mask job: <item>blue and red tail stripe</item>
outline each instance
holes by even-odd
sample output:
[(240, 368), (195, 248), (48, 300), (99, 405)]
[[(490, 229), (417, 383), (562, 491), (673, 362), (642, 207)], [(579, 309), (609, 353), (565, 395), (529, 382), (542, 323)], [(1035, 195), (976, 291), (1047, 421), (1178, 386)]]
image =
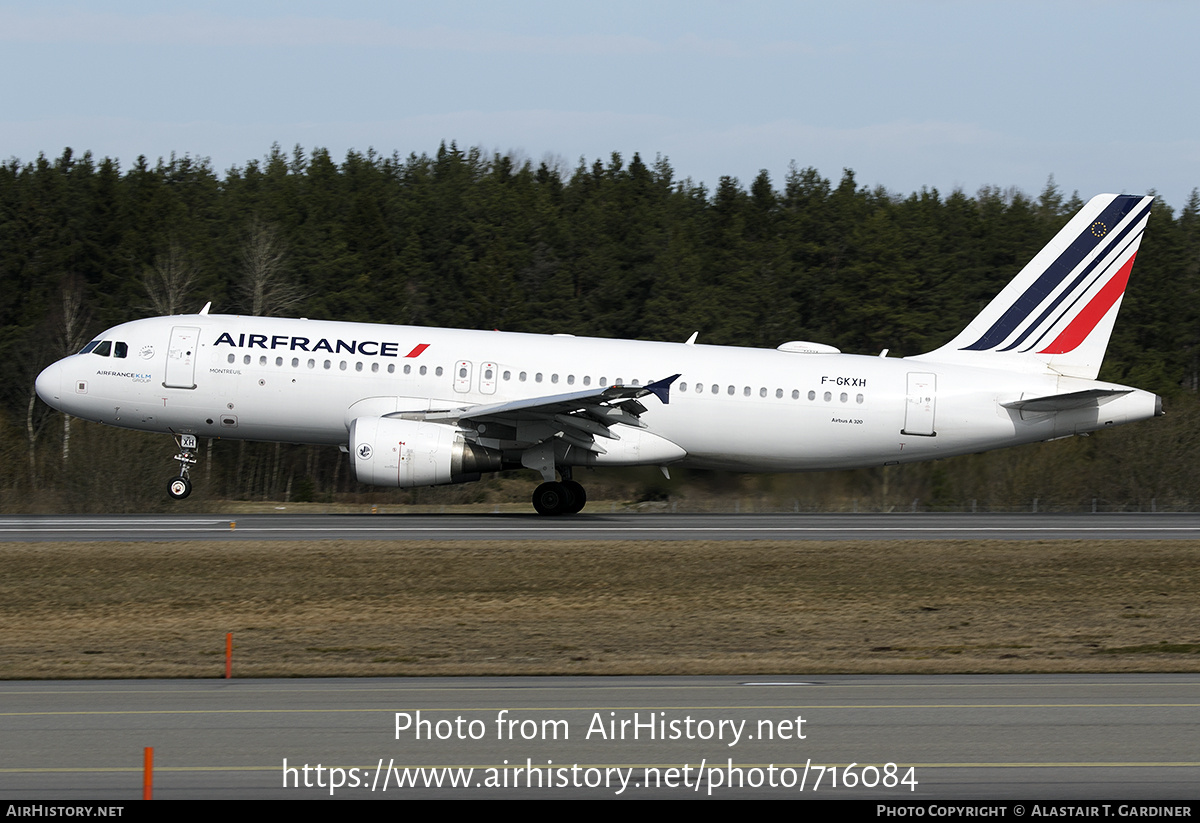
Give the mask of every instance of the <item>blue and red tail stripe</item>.
[[(1021, 351), (1029, 351), (1035, 348), (1049, 332), (1069, 313), (1088, 290), (1112, 268), (1114, 259), (1118, 265), (1127, 256), (1132, 254), (1144, 231), (1143, 216), (1140, 212), (1126, 224), (1101, 253), (1082, 269), (1074, 281), (1050, 302), (1042, 313), (1013, 343), (1000, 351), (1008, 351), (1020, 345), (1034, 332), (1042, 329), (1037, 338)], [(1073, 300), (1049, 323), (1043, 322), (1066, 298), (1074, 296)], [(1120, 249), (1114, 257), (1110, 256), (1112, 248), (1119, 245)], [(1086, 285), (1079, 288), (1088, 275), (1094, 275)], [(1145, 211), (1150, 210), (1147, 204)]]
[(1137, 253), (1131, 255), (1120, 269), (1074, 318), (1047, 348), (1040, 350), (1040, 354), (1060, 354), (1072, 351), (1080, 345), (1123, 294)]
[[(1011, 337), (1081, 263), (1100, 246), (1100, 250), (1076, 276), (1069, 286), (1058, 293), (1043, 309), (1036, 320), (1000, 351), (1009, 351), (1018, 347), (1032, 334), (1041, 329), (1041, 334), (1025, 351), (1034, 348), (1046, 333), (1058, 323), (1087, 289), (1096, 282), (1093, 277), (1084, 289), (1079, 288), (1092, 273), (1100, 277), (1110, 268), (1103, 263), (1110, 259), (1113, 249), (1126, 248), (1140, 238), (1145, 216), (1150, 208), (1150, 200), (1117, 232), (1112, 231), (1145, 199), (1141, 196), (1121, 195), (1115, 197), (1101, 212), (1007, 309), (978, 340), (966, 346), (962, 350), (982, 351), (995, 349)], [(1044, 322), (1064, 300), (1074, 294), (1075, 300), (1050, 323)], [(1085, 310), (1099, 304), (1094, 299)], [(1111, 291), (1107, 286), (1102, 291), (1111, 297)], [(1122, 269), (1128, 279), (1127, 263)], [(1075, 320), (1068, 327), (1079, 328)], [(1100, 321), (1098, 317), (1089, 329)], [(1121, 296), (1118, 292), (1112, 303)], [(1058, 338), (1051, 346), (1058, 345)]]

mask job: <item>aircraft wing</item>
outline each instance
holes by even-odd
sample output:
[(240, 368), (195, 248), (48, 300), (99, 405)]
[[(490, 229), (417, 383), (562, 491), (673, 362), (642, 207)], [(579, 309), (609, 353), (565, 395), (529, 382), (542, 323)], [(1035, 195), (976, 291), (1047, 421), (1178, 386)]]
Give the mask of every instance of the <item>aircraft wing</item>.
[(610, 430), (617, 423), (639, 428), (648, 428), (639, 418), (648, 409), (638, 400), (653, 394), (664, 404), (669, 404), (670, 385), (681, 375), (676, 375), (641, 386), (616, 385), (570, 393), (538, 397), (493, 404), (482, 404), (422, 412), (421, 419), (433, 422), (455, 423), (462, 429), (473, 429), (485, 438), (497, 434), (500, 439), (529, 443), (540, 442), (557, 435), (567, 442), (580, 448), (600, 454), (607, 453), (595, 438), (619, 440), (620, 436)]

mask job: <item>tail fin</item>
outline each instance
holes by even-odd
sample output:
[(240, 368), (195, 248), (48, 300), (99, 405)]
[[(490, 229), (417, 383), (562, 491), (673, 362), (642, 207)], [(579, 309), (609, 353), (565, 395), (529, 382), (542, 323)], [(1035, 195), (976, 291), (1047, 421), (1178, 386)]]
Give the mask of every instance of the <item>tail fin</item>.
[(946, 345), (919, 358), (1025, 371), (1048, 371), (1068, 376), (1096, 379), (1151, 208), (1154, 197), (1105, 194), (1093, 197), (968, 326)]

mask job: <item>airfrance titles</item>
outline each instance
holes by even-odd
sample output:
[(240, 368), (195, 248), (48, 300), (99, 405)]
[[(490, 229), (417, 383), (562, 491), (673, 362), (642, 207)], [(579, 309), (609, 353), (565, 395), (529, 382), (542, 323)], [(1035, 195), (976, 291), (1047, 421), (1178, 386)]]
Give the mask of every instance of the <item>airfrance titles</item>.
[[(401, 344), (393, 342), (345, 340), (337, 339), (332, 341), (326, 338), (313, 339), (305, 337), (284, 335), (239, 334), (236, 340), (226, 331), (218, 337), (213, 345), (218, 346), (225, 345), (236, 348), (282, 349), (291, 351), (340, 353), (355, 354), (366, 356), (401, 357), (399, 353)], [(414, 346), (403, 358), (417, 358), (429, 345), (423, 343)]]

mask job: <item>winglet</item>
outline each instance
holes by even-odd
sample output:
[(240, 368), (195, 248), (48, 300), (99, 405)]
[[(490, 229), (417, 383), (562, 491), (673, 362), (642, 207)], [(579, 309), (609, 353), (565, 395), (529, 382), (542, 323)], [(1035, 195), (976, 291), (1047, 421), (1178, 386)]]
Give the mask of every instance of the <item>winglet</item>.
[(657, 396), (664, 405), (669, 404), (669, 391), (671, 384), (682, 375), (678, 373), (670, 377), (646, 385), (645, 389)]

